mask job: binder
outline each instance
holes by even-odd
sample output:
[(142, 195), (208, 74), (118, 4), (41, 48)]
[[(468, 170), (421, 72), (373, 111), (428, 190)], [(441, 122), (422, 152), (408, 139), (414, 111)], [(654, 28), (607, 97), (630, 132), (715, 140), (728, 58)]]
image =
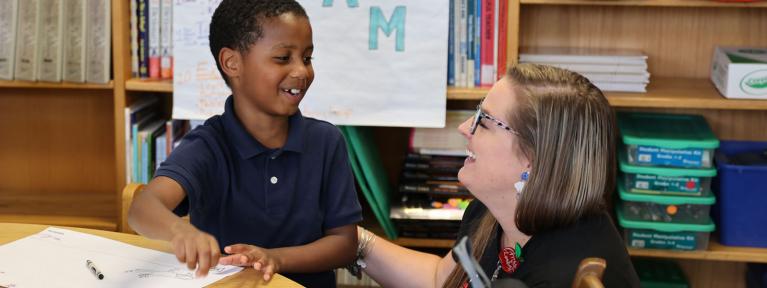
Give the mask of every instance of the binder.
[(65, 24), (64, 17), (64, 0), (40, 0), (39, 10), (38, 39), (38, 62), (37, 79), (41, 81), (56, 82), (60, 82), (62, 78), (62, 50), (63, 36)]
[(397, 239), (397, 233), (393, 223), (389, 217), (390, 205), (388, 196), (391, 195), (386, 174), (380, 164), (380, 159), (375, 149), (375, 145), (372, 140), (373, 136), (370, 128), (350, 126), (339, 126), (345, 137), (348, 148), (348, 152), (352, 168), (356, 178), (360, 186), (364, 196), (370, 205), (378, 221), (383, 228), (388, 239)]
[(0, 0), (0, 79), (7, 80), (12, 80), (14, 75), (15, 54), (16, 42), (16, 28), (18, 9), (18, 0)]

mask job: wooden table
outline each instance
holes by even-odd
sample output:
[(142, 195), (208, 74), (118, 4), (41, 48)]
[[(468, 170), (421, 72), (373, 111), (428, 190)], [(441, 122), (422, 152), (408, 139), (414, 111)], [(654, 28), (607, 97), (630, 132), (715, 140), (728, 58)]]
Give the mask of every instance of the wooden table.
[[(271, 287), (275, 288), (290, 287), (302, 287), (302, 286), (283, 276), (278, 274), (273, 275), (272, 280), (267, 283), (263, 282), (261, 273), (251, 268), (247, 268), (242, 271), (221, 280), (208, 286), (209, 287)], [(164, 241), (153, 240), (137, 235), (98, 230), (81, 228), (65, 227), (61, 227), (64, 228), (99, 236), (137, 246), (165, 252), (172, 253), (169, 243)], [(39, 232), (47, 228), (47, 225), (6, 223), (0, 223), (0, 245), (8, 243)]]

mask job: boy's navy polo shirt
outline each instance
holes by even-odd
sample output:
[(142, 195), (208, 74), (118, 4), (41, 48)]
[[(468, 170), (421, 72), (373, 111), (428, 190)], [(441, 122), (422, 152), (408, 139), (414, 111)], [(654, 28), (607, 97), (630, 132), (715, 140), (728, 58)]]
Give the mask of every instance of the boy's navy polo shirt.
[[(289, 132), (284, 148), (268, 149), (249, 134), (236, 116), (233, 107), (234, 101), (231, 95), (226, 101), (225, 113), (210, 118), (202, 125), (190, 132), (168, 158), (157, 170), (155, 176), (165, 176), (173, 179), (183, 187), (188, 197), (175, 210), (189, 212), (192, 225), (214, 236), (222, 247), (240, 243), (269, 248), (303, 245), (320, 239), (326, 230), (360, 222), (362, 218), (344, 139), (338, 128), (327, 122), (303, 117), (299, 111), (289, 118)], [(335, 277), (332, 271), (307, 274), (282, 274), (307, 287), (335, 287)]]

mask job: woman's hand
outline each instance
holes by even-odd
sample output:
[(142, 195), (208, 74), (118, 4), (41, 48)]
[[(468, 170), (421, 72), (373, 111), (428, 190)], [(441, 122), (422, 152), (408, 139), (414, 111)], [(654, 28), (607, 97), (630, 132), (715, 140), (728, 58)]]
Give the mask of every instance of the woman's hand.
[(243, 266), (252, 266), (254, 269), (263, 273), (263, 278), (265, 281), (269, 281), (274, 273), (280, 272), (279, 271), (281, 264), (277, 257), (267, 249), (251, 245), (241, 244), (234, 244), (224, 248), (224, 252), (231, 255), (223, 257), (219, 259), (219, 264)]
[(170, 241), (177, 259), (182, 263), (186, 263), (190, 270), (197, 268), (196, 273), (196, 277), (203, 277), (207, 275), (210, 269), (218, 263), (220, 255), (219, 245), (214, 237), (197, 229), (186, 221), (178, 221), (171, 229), (173, 236)]

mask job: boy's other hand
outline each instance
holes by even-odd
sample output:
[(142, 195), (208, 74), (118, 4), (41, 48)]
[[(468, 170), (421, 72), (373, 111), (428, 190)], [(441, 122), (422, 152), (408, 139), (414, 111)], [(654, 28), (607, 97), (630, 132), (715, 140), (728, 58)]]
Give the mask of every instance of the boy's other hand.
[(235, 244), (224, 248), (224, 252), (229, 254), (231, 254), (220, 258), (219, 263), (225, 265), (252, 266), (254, 269), (263, 273), (263, 280), (268, 281), (272, 278), (273, 274), (278, 272), (281, 265), (276, 257), (266, 249), (252, 245), (240, 244)]
[(206, 276), (211, 268), (217, 265), (220, 255), (219, 245), (214, 237), (206, 233), (199, 230), (192, 225), (185, 221), (180, 221), (171, 228), (173, 236), (170, 242), (177, 258), (182, 263), (186, 263), (190, 270), (197, 268), (195, 275), (198, 277), (202, 277)]

